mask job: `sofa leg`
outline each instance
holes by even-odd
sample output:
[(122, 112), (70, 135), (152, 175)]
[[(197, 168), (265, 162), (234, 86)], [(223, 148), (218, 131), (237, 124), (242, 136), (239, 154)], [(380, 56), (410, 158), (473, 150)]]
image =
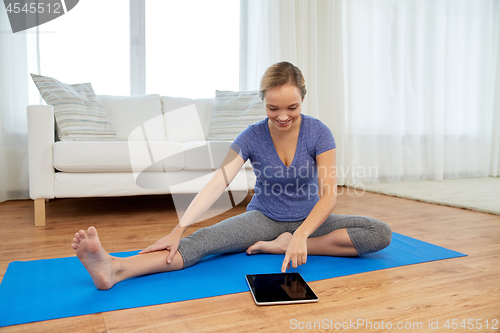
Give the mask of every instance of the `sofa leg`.
[(35, 199), (34, 202), (34, 208), (35, 226), (45, 226), (46, 224), (45, 209), (45, 199), (41, 198), (43, 199)]

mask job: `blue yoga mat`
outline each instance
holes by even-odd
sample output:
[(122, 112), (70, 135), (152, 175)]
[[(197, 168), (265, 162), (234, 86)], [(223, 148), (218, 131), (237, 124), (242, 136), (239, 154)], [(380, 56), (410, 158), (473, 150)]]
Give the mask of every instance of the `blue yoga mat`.
[[(150, 275), (126, 280), (105, 291), (97, 290), (85, 269), (76, 257), (49, 259), (10, 263), (0, 286), (0, 327), (12, 325), (88, 314), (181, 301), (249, 291), (245, 278), (245, 274), (260, 273), (278, 273), (281, 268), (283, 255), (274, 255), (262, 254), (249, 256), (243, 253), (207, 257), (199, 263), (185, 270)], [(290, 270), (300, 272), (306, 281), (312, 281), (414, 264), (457, 257), (466, 255), (393, 232), (393, 239), (390, 246), (380, 252), (352, 258), (309, 256), (307, 264)], [(132, 256), (139, 251), (115, 253), (120, 257)]]

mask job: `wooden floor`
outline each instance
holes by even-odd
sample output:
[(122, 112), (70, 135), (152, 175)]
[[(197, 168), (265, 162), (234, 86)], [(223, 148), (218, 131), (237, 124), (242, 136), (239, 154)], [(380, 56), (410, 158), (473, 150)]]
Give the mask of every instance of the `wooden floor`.
[[(243, 332), (328, 331), (328, 325), (336, 332), (392, 331), (386, 329), (390, 323), (395, 331), (398, 324), (406, 332), (492, 332), (500, 329), (500, 216), (475, 212), (370, 193), (354, 196), (352, 189), (340, 188), (344, 193), (340, 195), (335, 213), (373, 216), (388, 223), (394, 231), (454, 250), (466, 253), (468, 257), (451, 259), (383, 270), (309, 283), (320, 298), (320, 303), (269, 307), (256, 307), (249, 292), (197, 300), (123, 310), (14, 326), (3, 328), (1, 332)], [(0, 278), (2, 278), (10, 261), (60, 257), (75, 255), (70, 246), (74, 231), (93, 225), (97, 227), (104, 247), (111, 252), (142, 249), (167, 233), (178, 222), (170, 196), (144, 196), (115, 198), (57, 199), (46, 204), (47, 227), (34, 227), (32, 200), (0, 202)], [(194, 226), (186, 234), (199, 228), (244, 211), (244, 204), (218, 217)], [(449, 319), (449, 330), (444, 326)], [(463, 328), (472, 323), (474, 328)], [(348, 326), (349, 322), (361, 325)]]

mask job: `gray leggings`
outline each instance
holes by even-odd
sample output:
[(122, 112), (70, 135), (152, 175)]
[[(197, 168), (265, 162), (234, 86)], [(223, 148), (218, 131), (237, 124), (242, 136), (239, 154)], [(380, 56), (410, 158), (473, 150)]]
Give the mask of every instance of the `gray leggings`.
[[(259, 211), (251, 210), (239, 215), (229, 218), (211, 226), (198, 230), (189, 236), (181, 239), (178, 250), (184, 261), (184, 268), (194, 265), (203, 258), (208, 255), (225, 253), (242, 252), (258, 241), (272, 241), (285, 232), (293, 233), (301, 224), (304, 220), (289, 222), (277, 221), (269, 218)], [(346, 229), (351, 240), (359, 255), (375, 252), (383, 249), (389, 245), (391, 241), (392, 232), (389, 226), (383, 222), (369, 217), (331, 214), (326, 220), (310, 237), (319, 237), (338, 229)]]

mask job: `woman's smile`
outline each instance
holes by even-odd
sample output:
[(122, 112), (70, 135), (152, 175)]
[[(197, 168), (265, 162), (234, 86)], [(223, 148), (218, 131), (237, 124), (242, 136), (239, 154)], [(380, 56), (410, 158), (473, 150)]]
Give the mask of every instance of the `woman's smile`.
[(264, 99), (266, 107), (266, 113), (269, 119), (270, 130), (274, 132), (274, 131), (278, 130), (279, 132), (288, 131), (292, 128), (299, 129), (297, 127), (300, 123), (302, 98), (299, 90), (295, 85), (289, 84), (271, 88), (266, 91)]
[(291, 123), (292, 119), (290, 118), (285, 121), (282, 121), (277, 118), (274, 120), (277, 122), (278, 126), (285, 127), (289, 125)]

